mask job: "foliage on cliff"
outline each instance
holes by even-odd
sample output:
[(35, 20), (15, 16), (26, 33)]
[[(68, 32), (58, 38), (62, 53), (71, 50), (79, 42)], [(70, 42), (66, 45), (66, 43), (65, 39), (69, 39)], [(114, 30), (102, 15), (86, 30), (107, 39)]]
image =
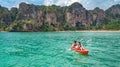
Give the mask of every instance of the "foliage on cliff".
[(38, 6), (40, 5), (27, 4), (23, 2), (19, 4), (19, 8), (14, 8), (16, 7), (11, 8), (11, 10), (8, 10), (7, 8), (0, 6), (0, 31), (50, 31), (67, 30), (120, 30), (120, 4), (114, 5), (109, 8), (110, 9), (105, 10), (105, 11), (97, 7), (93, 10), (86, 10), (80, 3), (76, 2), (69, 6), (62, 6), (64, 7), (54, 5), (50, 6), (43, 6), (45, 5)]

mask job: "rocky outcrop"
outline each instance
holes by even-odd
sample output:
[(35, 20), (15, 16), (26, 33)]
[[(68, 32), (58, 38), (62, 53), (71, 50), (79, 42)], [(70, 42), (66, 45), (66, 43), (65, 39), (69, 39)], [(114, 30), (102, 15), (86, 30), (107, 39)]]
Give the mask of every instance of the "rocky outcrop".
[(9, 23), (13, 20), (11, 20), (11, 16), (9, 10), (7, 8), (0, 6), (0, 23), (2, 23), (11, 24)]
[(18, 12), (18, 9), (14, 7), (12, 7), (10, 11), (11, 19), (12, 21), (10, 22), (14, 22), (14, 20), (16, 20)]
[(88, 13), (86, 9), (85, 8), (84, 9), (82, 5), (76, 2), (74, 3), (70, 6), (69, 7), (66, 12), (66, 18), (68, 27), (69, 26), (75, 26), (73, 27), (77, 26), (91, 24), (89, 22), (91, 21), (87, 20), (91, 17), (88, 17)]
[[(38, 8), (34, 5), (27, 4), (25, 3), (21, 3), (19, 6), (19, 10), (17, 20), (23, 20), (30, 19), (34, 20), (35, 23), (40, 23), (42, 20), (42, 15), (43, 17), (42, 13), (43, 14), (41, 10), (41, 9)], [(41, 19), (40, 20), (40, 18), (41, 18)]]
[(55, 26), (56, 27), (60, 24), (58, 23), (57, 22), (57, 17), (55, 13), (54, 12), (46, 11), (48, 10), (44, 11), (42, 7), (28, 4), (24, 3), (21, 3), (19, 7), (19, 11), (17, 20), (23, 20), (30, 19), (34, 20), (35, 27), (36, 26), (42, 26), (43, 24), (44, 23)]
[(97, 7), (98, 8), (93, 9), (95, 10), (89, 11), (92, 16), (92, 25), (96, 25), (101, 24), (103, 23), (100, 21), (104, 20), (105, 16), (105, 14), (104, 10), (101, 9)]
[(82, 5), (76, 2), (77, 3), (72, 4), (68, 9), (66, 13), (66, 18), (68, 19), (66, 19), (68, 23), (66, 23), (70, 26), (75, 26), (86, 25), (90, 25), (94, 24), (94, 25), (102, 23), (101, 22), (105, 17), (105, 13), (102, 9), (96, 8), (95, 9), (91, 11), (87, 11)]
[(48, 25), (53, 25), (54, 27), (58, 27), (59, 25), (58, 21), (57, 23), (57, 18), (56, 14), (52, 12), (48, 12), (45, 16), (45, 23), (50, 24)]
[(120, 19), (120, 4), (116, 4), (118, 5), (114, 5), (105, 11), (107, 18), (110, 19), (108, 18), (115, 19)]
[(86, 10), (80, 3), (76, 2), (69, 6), (66, 6), (62, 7), (54, 5), (50, 6), (42, 6), (30, 4), (27, 4), (23, 2), (19, 4), (19, 8), (14, 8), (16, 7), (11, 8), (11, 10), (8, 10), (7, 8), (0, 6), (0, 23), (4, 23), (10, 26), (11, 29), (12, 27), (14, 32), (15, 30), (20, 31), (38, 31), (48, 27), (52, 30), (53, 28), (62, 29), (65, 27), (76, 27), (95, 25), (94, 26), (101, 24), (108, 21), (104, 20), (107, 19), (120, 19), (120, 6), (119, 4), (115, 5), (114, 5), (107, 10), (105, 11), (99, 8), (98, 7), (93, 10)]

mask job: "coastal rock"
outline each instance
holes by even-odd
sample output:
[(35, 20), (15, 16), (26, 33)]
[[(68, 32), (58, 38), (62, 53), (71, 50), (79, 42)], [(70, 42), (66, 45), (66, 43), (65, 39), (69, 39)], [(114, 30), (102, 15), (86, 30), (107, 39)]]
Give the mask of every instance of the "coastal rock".
[(90, 17), (88, 17), (88, 13), (86, 9), (80, 4), (77, 2), (74, 3), (70, 6), (69, 7), (66, 12), (66, 18), (68, 27), (69, 26), (74, 26), (72, 27), (83, 25), (89, 25), (90, 23), (90, 19), (89, 21)]
[(94, 8), (96, 9), (90, 11), (90, 13), (92, 16), (92, 25), (96, 25), (101, 24), (103, 23), (100, 21), (104, 20), (105, 16), (105, 14), (104, 10), (101, 9), (97, 7), (98, 8)]
[(45, 16), (45, 23), (46, 23), (55, 27), (59, 27), (57, 26), (59, 25), (57, 21), (57, 17), (55, 13), (51, 12), (47, 12), (47, 14)]
[(0, 23), (4, 23), (8, 25), (11, 23), (11, 16), (9, 11), (8, 8), (7, 8), (0, 6)]
[[(110, 21), (108, 20), (115, 19), (119, 19), (116, 21), (119, 21), (120, 17), (120, 4), (114, 5), (105, 11), (99, 8), (98, 7), (93, 10), (86, 10), (80, 3), (76, 2), (69, 6), (62, 6), (64, 7), (54, 5), (50, 6), (46, 6), (42, 5), (41, 6), (37, 5), (29, 4), (23, 2), (19, 4), (19, 8), (16, 8), (14, 7), (9, 10), (7, 8), (0, 6), (0, 23), (2, 23), (0, 28), (5, 29), (5, 27), (7, 27), (8, 31), (41, 31), (46, 30), (44, 31), (49, 31), (50, 28), (51, 32), (53, 30), (64, 30), (65, 28), (69, 30), (69, 29), (74, 28), (74, 29), (78, 28), (78, 30), (81, 29), (79, 30), (83, 29), (82, 26), (84, 27), (97, 26), (105, 23)], [(94, 29), (92, 28), (83, 28), (86, 29)], [(6, 25), (6, 26), (3, 26), (3, 24)]]
[(120, 4), (116, 4), (118, 5), (114, 5), (105, 11), (107, 18), (110, 19), (108, 18), (115, 19), (120, 19)]
[(13, 23), (14, 21), (14, 19), (15, 21), (18, 13), (18, 8), (14, 7), (12, 7), (10, 11), (11, 19)]

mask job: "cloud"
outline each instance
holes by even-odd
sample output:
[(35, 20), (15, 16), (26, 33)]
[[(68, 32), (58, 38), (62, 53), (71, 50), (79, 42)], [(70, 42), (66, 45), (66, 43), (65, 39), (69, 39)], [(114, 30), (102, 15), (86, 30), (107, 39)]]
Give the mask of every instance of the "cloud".
[(54, 4), (54, 0), (44, 0), (44, 5), (48, 5), (46, 6)]
[(114, 0), (115, 2), (119, 1), (120, 3), (120, 0)]
[(80, 2), (82, 0), (60, 0), (55, 4), (59, 5), (68, 6), (75, 2)]
[(113, 0), (89, 0), (89, 4), (84, 4), (87, 9), (95, 9), (93, 8), (98, 7), (105, 10), (112, 6), (112, 5), (116, 4), (120, 4), (120, 0), (115, 0), (117, 1)]
[(19, 4), (22, 2), (29, 3), (29, 4), (42, 5), (43, 4), (43, 0), (0, 0), (0, 5), (6, 7), (10, 9), (12, 7), (19, 7)]
[(44, 5), (52, 5), (53, 4), (63, 6), (68, 6), (75, 2), (81, 2), (81, 0), (44, 0)]
[(81, 2), (84, 7), (89, 10), (93, 10), (94, 8), (98, 7), (105, 10), (112, 6), (112, 5), (116, 4), (120, 4), (120, 0), (82, 0)]
[(10, 9), (12, 7), (19, 7), (19, 5), (21, 2), (25, 2), (30, 4), (41, 5), (52, 5), (53, 4), (61, 6), (68, 6), (75, 2), (78, 2), (82, 4), (86, 9), (90, 10), (96, 8), (94, 7), (99, 7), (105, 10), (115, 4), (120, 4), (120, 0), (0, 0), (0, 5), (6, 7)]
[(94, 7), (98, 7), (105, 10), (109, 8), (111, 6), (115, 4), (120, 4), (120, 0), (44, 0), (44, 5), (52, 5), (53, 4), (63, 6), (68, 6), (75, 2), (78, 2), (82, 4), (86, 9), (90, 10), (96, 8)]
[(27, 4), (28, 0), (0, 0), (0, 3), (1, 5), (10, 9), (12, 7), (18, 7), (19, 5), (19, 3), (24, 2), (26, 2)]

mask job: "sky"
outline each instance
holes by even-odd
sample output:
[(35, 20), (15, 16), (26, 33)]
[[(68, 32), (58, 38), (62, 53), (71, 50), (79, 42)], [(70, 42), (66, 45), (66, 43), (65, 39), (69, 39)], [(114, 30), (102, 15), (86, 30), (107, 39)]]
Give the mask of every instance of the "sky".
[(9, 9), (12, 7), (17, 7), (18, 8), (20, 3), (23, 2), (27, 3), (27, 4), (42, 5), (53, 5), (53, 4), (61, 6), (68, 6), (75, 2), (78, 2), (82, 4), (83, 6), (84, 7), (89, 10), (91, 10), (95, 8), (96, 7), (98, 7), (105, 10), (112, 6), (112, 5), (116, 4), (120, 4), (120, 0), (0, 0), (0, 5), (4, 7), (7, 7)]

